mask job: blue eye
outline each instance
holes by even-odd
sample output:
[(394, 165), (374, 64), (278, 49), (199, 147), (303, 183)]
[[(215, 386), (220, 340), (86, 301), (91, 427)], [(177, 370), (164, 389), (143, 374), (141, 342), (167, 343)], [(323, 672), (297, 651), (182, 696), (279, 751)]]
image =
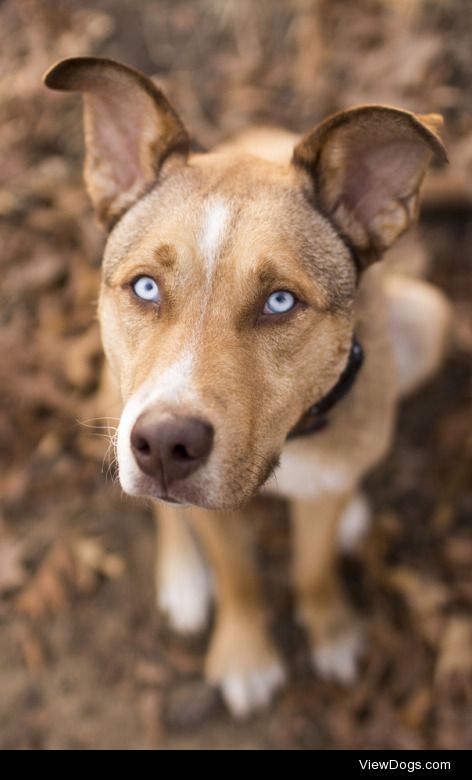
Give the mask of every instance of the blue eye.
[(293, 294), (284, 290), (280, 290), (271, 294), (264, 305), (263, 314), (282, 314), (291, 311), (294, 307), (297, 301)]
[(142, 276), (134, 280), (132, 287), (135, 294), (142, 300), (153, 302), (158, 302), (160, 299), (159, 289), (157, 283), (150, 277), (146, 276)]

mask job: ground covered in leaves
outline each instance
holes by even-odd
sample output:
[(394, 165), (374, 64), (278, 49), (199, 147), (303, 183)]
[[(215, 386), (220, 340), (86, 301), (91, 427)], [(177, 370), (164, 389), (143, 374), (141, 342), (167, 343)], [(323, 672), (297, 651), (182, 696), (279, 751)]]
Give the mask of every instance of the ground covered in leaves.
[[(470, 370), (472, 330), (468, 320), (472, 239), (472, 90), (471, 7), (467, 0), (364, 0), (354, 3), (343, 0), (195, 0), (98, 1), (5, 0), (0, 7), (0, 267), (0, 748), (144, 748), (148, 747), (311, 748), (472, 748), (472, 497), (470, 491)], [(93, 412), (101, 358), (94, 310), (103, 237), (96, 226), (81, 183), (82, 133), (78, 101), (49, 94), (41, 86), (41, 74), (55, 59), (76, 54), (97, 54), (119, 58), (157, 76), (200, 143), (206, 147), (253, 122), (277, 123), (300, 132), (333, 111), (363, 102), (384, 102), (422, 112), (439, 111), (445, 115), (451, 166), (430, 176), (415, 251), (427, 275), (443, 287), (455, 303), (455, 325), (449, 360), (440, 377), (402, 407), (396, 446), (385, 464), (367, 481), (376, 519), (371, 532), (355, 555), (342, 562), (347, 588), (372, 627), (358, 685), (348, 690), (316, 679), (309, 671), (303, 637), (289, 619), (290, 599), (287, 586), (287, 531), (284, 506), (261, 500), (258, 518), (261, 570), (274, 607), (274, 628), (290, 669), (291, 683), (270, 712), (243, 725), (231, 722), (217, 696), (198, 677), (206, 639), (184, 642), (171, 635), (155, 610), (152, 578), (154, 530), (147, 508), (124, 499), (103, 462), (105, 447)]]

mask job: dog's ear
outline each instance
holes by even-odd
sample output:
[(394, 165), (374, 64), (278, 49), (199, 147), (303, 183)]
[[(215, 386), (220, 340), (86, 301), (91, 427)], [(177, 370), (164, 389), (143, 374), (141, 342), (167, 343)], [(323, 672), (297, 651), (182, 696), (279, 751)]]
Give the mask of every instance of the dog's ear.
[(295, 148), (292, 161), (294, 165), (307, 171), (312, 179), (316, 207), (327, 217), (355, 251), (363, 268), (378, 258), (409, 226), (416, 216), (420, 185), (431, 159), (446, 160), (446, 154), (438, 133), (443, 120), (437, 115), (418, 116), (406, 111), (380, 106), (363, 106), (334, 115), (305, 136)]
[(86, 185), (100, 221), (108, 228), (141, 195), (153, 184), (164, 160), (171, 155), (179, 155), (185, 160), (189, 147), (189, 137), (183, 124), (160, 89), (145, 75), (133, 69), (111, 60), (89, 57), (80, 57), (63, 60), (51, 68), (44, 77), (45, 84), (52, 89), (83, 92), (86, 154), (85, 175)]

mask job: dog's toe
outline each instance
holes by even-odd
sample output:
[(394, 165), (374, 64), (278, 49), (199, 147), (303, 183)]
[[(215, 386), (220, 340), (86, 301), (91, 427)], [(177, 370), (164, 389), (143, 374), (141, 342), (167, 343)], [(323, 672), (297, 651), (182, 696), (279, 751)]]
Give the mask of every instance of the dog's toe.
[(360, 626), (342, 635), (330, 642), (314, 647), (312, 651), (312, 659), (313, 667), (320, 677), (340, 682), (347, 685), (356, 681), (358, 673), (358, 661), (364, 647), (364, 637)]
[(270, 703), (275, 693), (285, 683), (285, 672), (280, 662), (275, 662), (269, 666), (251, 670), (227, 674), (220, 683), (223, 698), (228, 708), (236, 718), (244, 718), (254, 712), (266, 708)]

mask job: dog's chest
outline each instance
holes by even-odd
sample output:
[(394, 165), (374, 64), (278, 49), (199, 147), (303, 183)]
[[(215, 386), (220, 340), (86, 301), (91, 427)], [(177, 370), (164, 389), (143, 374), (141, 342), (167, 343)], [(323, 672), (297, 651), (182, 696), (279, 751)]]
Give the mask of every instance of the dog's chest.
[(261, 491), (292, 499), (312, 499), (327, 493), (338, 493), (346, 491), (352, 484), (352, 475), (345, 464), (324, 452), (323, 448), (317, 447), (311, 436), (306, 438), (288, 442), (283, 449), (279, 465), (263, 487)]

